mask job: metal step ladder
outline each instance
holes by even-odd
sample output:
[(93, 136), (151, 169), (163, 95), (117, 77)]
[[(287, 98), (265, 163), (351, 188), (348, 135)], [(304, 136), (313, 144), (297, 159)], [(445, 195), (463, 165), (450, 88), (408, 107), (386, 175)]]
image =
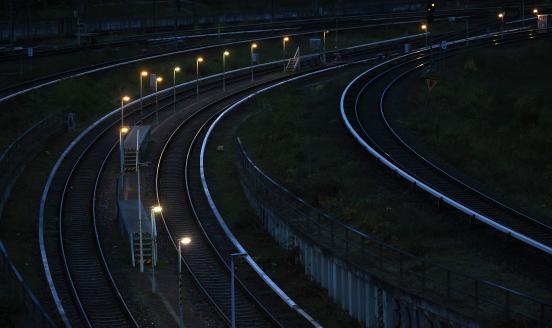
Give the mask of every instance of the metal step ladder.
[(295, 72), (300, 66), (300, 47), (297, 47), (297, 49), (293, 57), (289, 59), (289, 60), (286, 67), (286, 72), (291, 73)]

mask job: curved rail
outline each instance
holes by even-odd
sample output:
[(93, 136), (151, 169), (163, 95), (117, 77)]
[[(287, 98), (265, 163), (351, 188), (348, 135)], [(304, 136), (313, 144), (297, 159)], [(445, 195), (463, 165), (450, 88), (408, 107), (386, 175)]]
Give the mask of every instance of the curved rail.
[[(401, 147), (422, 162), (423, 166), (431, 168), (431, 173), (414, 169), (413, 158), (406, 158), (400, 154), (400, 150), (392, 154), (388, 153), (385, 149), (395, 150), (388, 141), (389, 138), (374, 140), (373, 135), (358, 116), (358, 103), (366, 88), (376, 82), (381, 77), (397, 68), (393, 67), (380, 73), (366, 82), (363, 77), (375, 72), (375, 68), (364, 72), (349, 84), (342, 95), (341, 107), (342, 117), (350, 131), (354, 133), (355, 138), (365, 146), (375, 156), (400, 175), (441, 200), (477, 219), (495, 228), (547, 253), (552, 254), (552, 229), (547, 225), (517, 211), (463, 183), (435, 165), (431, 163), (403, 141), (398, 136), (388, 123), (383, 112), (383, 100), (390, 87), (402, 77), (415, 69), (410, 70), (394, 79), (382, 92), (379, 100), (380, 114), (386, 128)], [(346, 111), (352, 109), (345, 106), (353, 108), (357, 123), (365, 137), (369, 138), (371, 146), (365, 142), (354, 128), (346, 115)], [(444, 180), (435, 180), (435, 174), (442, 176), (450, 182), (444, 185)], [(453, 189), (453, 185), (462, 186), (463, 192)], [(383, 130), (375, 126), (377, 120), (370, 120), (375, 125), (370, 128)], [(473, 195), (477, 196), (477, 201), (473, 199)], [(509, 218), (517, 215), (517, 219)], [(349, 102), (345, 104), (347, 97)], [(372, 147), (378, 147), (378, 151)], [(492, 214), (490, 208), (494, 208)], [(485, 206), (480, 204), (486, 202)], [(452, 197), (453, 193), (457, 197)], [(504, 219), (508, 215), (508, 220)]]

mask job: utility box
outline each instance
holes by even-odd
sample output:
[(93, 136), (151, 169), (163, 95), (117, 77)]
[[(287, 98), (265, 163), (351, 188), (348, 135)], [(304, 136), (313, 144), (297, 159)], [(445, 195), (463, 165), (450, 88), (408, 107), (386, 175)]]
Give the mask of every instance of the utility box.
[(546, 14), (548, 15), (538, 15), (537, 17), (537, 21), (538, 31), (541, 32), (546, 32), (552, 29), (552, 18), (549, 17), (552, 15), (550, 15)]

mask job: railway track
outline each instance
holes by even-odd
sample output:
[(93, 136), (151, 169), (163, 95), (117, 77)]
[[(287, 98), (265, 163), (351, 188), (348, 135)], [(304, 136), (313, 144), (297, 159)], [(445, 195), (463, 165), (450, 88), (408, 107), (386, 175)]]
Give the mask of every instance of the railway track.
[[(389, 91), (396, 83), (409, 74), (427, 67), (426, 58), (411, 59), (405, 57), (399, 61), (391, 62), (388, 66), (367, 72), (352, 82), (343, 94), (342, 101), (342, 114), (351, 130), (355, 132), (358, 140), (371, 149), (373, 154), (394, 170), (426, 191), (475, 218), (544, 252), (552, 255), (552, 227), (509, 206), (473, 187), (441, 168), (423, 155), (401, 137), (385, 115), (385, 109), (389, 101)], [(504, 42), (516, 42), (529, 39), (529, 35), (519, 34), (515, 37), (509, 36)], [(535, 39), (535, 32), (525, 32), (530, 34)], [(494, 40), (494, 45), (501, 41)]]
[[(44, 267), (60, 317), (66, 326), (136, 326), (137, 324), (116, 285), (103, 254), (95, 220), (96, 189), (107, 159), (116, 148), (114, 142), (118, 139), (117, 118), (108, 115), (87, 129), (64, 153), (55, 166), (44, 190), (40, 212), (39, 236)], [(203, 196), (198, 176), (188, 172), (199, 172), (195, 167), (197, 153), (196, 140), (203, 131), (205, 124), (241, 93), (207, 104), (184, 121), (169, 138), (161, 154), (156, 179), (157, 198), (166, 208), (164, 224), (173, 241), (184, 233), (193, 233), (195, 241), (189, 252), (183, 255), (189, 273), (224, 321), (228, 321), (229, 304), (228, 293), (224, 286), (228, 286), (228, 254), (234, 250), (215, 221), (209, 222), (207, 214), (210, 210)], [(286, 313), (286, 305), (271, 292), (259, 287), (265, 283), (259, 279), (254, 279), (246, 283), (239, 281), (238, 303), (238, 317), (244, 327), (256, 322), (258, 326), (293, 326), (301, 320), (293, 311)], [(189, 97), (195, 98), (193, 83), (188, 83), (186, 87), (178, 91), (178, 103)], [(146, 117), (140, 117), (137, 111), (127, 114), (126, 122), (147, 119), (155, 112), (145, 110)], [(228, 83), (249, 79), (249, 70), (228, 76)], [(380, 49), (369, 49), (349, 53), (351, 59), (375, 53)], [(256, 72), (259, 76), (281, 70), (279, 63)], [(166, 91), (160, 101), (164, 108), (171, 108), (172, 95)], [(221, 87), (217, 79), (202, 86), (202, 92)], [(182, 147), (188, 150), (185, 157), (174, 160), (175, 156), (182, 156), (181, 152), (168, 150)], [(175, 182), (186, 181), (186, 187), (176, 185)], [(181, 218), (181, 214), (187, 218), (186, 223)], [(167, 180), (167, 174), (174, 174)], [(174, 179), (174, 175), (182, 179)]]

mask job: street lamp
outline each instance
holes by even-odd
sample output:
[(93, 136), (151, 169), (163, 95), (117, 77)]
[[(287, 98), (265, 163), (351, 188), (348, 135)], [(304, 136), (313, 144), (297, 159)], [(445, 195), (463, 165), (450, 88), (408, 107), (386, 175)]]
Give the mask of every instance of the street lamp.
[(204, 60), (202, 57), (198, 57), (196, 60), (196, 96), (198, 99), (199, 95), (199, 65), (201, 62), (202, 64)]
[(327, 30), (323, 32), (323, 62), (326, 63), (326, 35), (329, 34), (329, 30)]
[(126, 96), (123, 96), (121, 99), (121, 130), (124, 126), (124, 103), (130, 101), (130, 97)]
[(182, 297), (182, 262), (182, 245), (186, 246), (190, 244), (191, 242), (191, 238), (187, 237), (183, 237), (185, 238), (180, 239), (178, 243), (178, 269), (179, 291), (179, 328), (184, 328), (183, 308)]
[(124, 181), (123, 182), (124, 173), (124, 152), (123, 139), (123, 135), (125, 135), (128, 133), (129, 129), (126, 127), (121, 127), (119, 131), (119, 135), (120, 153), (120, 167), (121, 185)]
[(179, 68), (178, 66), (173, 69), (173, 107), (175, 113), (176, 111), (176, 73), (181, 71), (180, 66)]
[(425, 35), (425, 39), (426, 47), (428, 47), (428, 25), (426, 24), (422, 24), (421, 26), (421, 30), (424, 31)]
[(235, 295), (235, 275), (234, 262), (234, 258), (238, 258), (247, 256), (247, 253), (232, 253), (230, 258), (231, 260), (231, 326), (232, 328), (236, 328), (236, 324)]
[(148, 72), (146, 71), (142, 71), (140, 74), (140, 110), (142, 113), (143, 107), (143, 78), (147, 77), (148, 76)]
[(284, 37), (282, 42), (283, 50), (283, 70), (285, 73), (286, 67), (285, 59), (286, 55), (285, 54), (286, 44), (289, 40), (289, 37), (285, 36), (287, 37)]
[(506, 13), (502, 12), (498, 14), (498, 18), (502, 19), (501, 20), (501, 37), (503, 40), (504, 34), (504, 20), (505, 14)]
[(252, 43), (250, 48), (251, 54), (251, 81), (254, 81), (254, 73), (253, 62), (253, 58), (254, 50), (259, 47), (258, 46), (257, 43)]
[(156, 117), (156, 121), (157, 125), (159, 123), (158, 116), (158, 84), (162, 82), (163, 80), (164, 79), (160, 76), (156, 78), (155, 83), (155, 103)]
[(151, 235), (152, 243), (151, 252), (152, 256), (151, 260), (152, 266), (152, 293), (156, 292), (155, 269), (157, 261), (157, 248), (156, 239), (157, 231), (156, 226), (155, 215), (162, 212), (162, 206), (153, 206), (150, 211), (151, 223)]
[(227, 91), (226, 90), (226, 56), (227, 58), (230, 54), (230, 52), (228, 51), (224, 51), (223, 54), (222, 58), (223, 64), (223, 92)]

